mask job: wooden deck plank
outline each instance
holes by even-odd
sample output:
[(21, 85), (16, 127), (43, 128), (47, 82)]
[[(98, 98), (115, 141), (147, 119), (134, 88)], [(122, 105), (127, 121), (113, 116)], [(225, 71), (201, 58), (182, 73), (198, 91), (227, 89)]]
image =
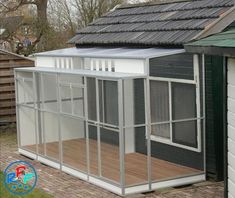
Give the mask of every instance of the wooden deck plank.
[[(143, 154), (139, 153), (130, 153), (125, 155), (125, 175), (126, 185), (132, 185), (147, 182), (147, 156)], [(77, 139), (75, 140), (69, 140), (63, 141), (63, 162), (68, 165), (82, 171), (87, 171), (86, 152), (86, 139)], [(152, 157), (152, 180), (163, 180), (192, 174), (201, 173), (202, 171), (188, 167), (176, 164), (166, 161)], [(105, 143), (101, 143), (101, 173), (103, 177), (107, 178), (116, 182), (120, 182), (119, 153), (119, 147)], [(90, 152), (90, 170), (92, 174), (98, 175), (98, 162), (97, 141), (91, 139), (89, 140)], [(52, 142), (54, 143), (47, 143), (47, 155), (55, 159), (59, 159), (58, 150), (59, 152), (59, 147), (58, 143)], [(40, 145), (40, 153), (43, 153), (43, 145)], [(36, 146), (34, 146), (27, 147), (31, 149)]]

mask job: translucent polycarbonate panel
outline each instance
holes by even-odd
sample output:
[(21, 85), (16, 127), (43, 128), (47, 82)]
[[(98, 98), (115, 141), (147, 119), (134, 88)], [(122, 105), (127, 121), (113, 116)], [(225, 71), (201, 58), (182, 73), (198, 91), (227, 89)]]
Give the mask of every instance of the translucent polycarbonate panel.
[(183, 145), (189, 146), (192, 147), (197, 148), (198, 143), (197, 142), (197, 121), (186, 121), (188, 122), (183, 122), (173, 123), (173, 142), (176, 143)]
[(22, 79), (17, 81), (18, 97), (18, 103), (21, 104), (22, 104), (33, 107), (34, 105), (34, 88), (33, 79), (31, 78), (27, 80), (22, 80)]
[[(189, 176), (203, 174), (204, 172), (204, 155), (203, 146), (201, 151), (191, 150), (195, 148), (193, 144), (189, 145), (194, 138), (190, 136), (192, 131), (193, 131), (195, 135), (195, 130), (193, 124), (189, 122), (189, 126), (187, 122), (173, 123), (173, 134), (172, 141), (169, 139), (158, 139), (157, 141), (153, 139), (151, 141), (151, 177), (153, 182), (160, 181), (166, 181)], [(204, 140), (200, 140), (202, 145)], [(185, 131), (189, 128), (190, 130)], [(176, 138), (178, 139), (176, 143)]]
[(163, 138), (170, 139), (170, 124), (160, 124), (156, 125), (152, 125), (151, 128), (151, 134), (155, 136)]
[(67, 83), (80, 84), (84, 84), (84, 82), (83, 77), (79, 75), (67, 74), (59, 74), (59, 81), (63, 83)]
[(19, 113), (19, 121), (20, 147), (21, 147), (33, 152), (36, 152), (36, 125), (35, 110), (31, 108), (20, 106), (18, 107)]
[(165, 121), (169, 121), (169, 87), (168, 82), (154, 81), (150, 81), (150, 92), (151, 118), (151, 122), (153, 123)]
[(88, 119), (91, 120), (96, 121), (97, 119), (97, 112), (96, 107), (97, 109), (96, 98), (96, 82), (95, 78), (87, 78), (87, 95), (88, 111)]
[(117, 126), (119, 122), (118, 121), (118, 96), (117, 81), (100, 80), (98, 81), (99, 85), (99, 105), (100, 113), (100, 121), (104, 123)]
[[(144, 124), (145, 122), (145, 116), (146, 112), (145, 107), (145, 92), (144, 83), (144, 79), (135, 79), (134, 81), (133, 79), (134, 93), (134, 112), (135, 114), (134, 119), (134, 123), (137, 124)], [(128, 106), (128, 95), (125, 94), (126, 91), (128, 93), (128, 89), (126, 90), (125, 85), (126, 79), (124, 82), (124, 103), (126, 106), (125, 108), (131, 108), (129, 107)], [(124, 109), (126, 110), (124, 112), (128, 110)]]
[(43, 97), (43, 109), (47, 111), (51, 111), (56, 112), (58, 111), (58, 99), (57, 82), (57, 78), (56, 74), (52, 74), (42, 73), (42, 75), (41, 80), (42, 78), (41, 84), (42, 82), (40, 91)]
[(85, 124), (84, 120), (79, 119), (68, 116), (64, 115), (66, 116), (61, 116), (60, 123), (61, 128), (62, 148), (62, 154), (63, 164), (68, 165), (73, 168), (80, 170), (84, 172), (87, 172), (87, 162), (86, 141), (86, 137)]
[(132, 80), (124, 80), (123, 83), (123, 96), (124, 116), (124, 126), (131, 126), (135, 125), (135, 108), (134, 110), (135, 104), (135, 100), (134, 85), (134, 81)]
[(88, 133), (89, 149), (89, 158), (90, 170), (90, 174), (94, 175), (99, 176), (98, 165), (98, 142), (97, 131), (97, 127), (89, 124), (88, 127)]
[(61, 112), (64, 113), (68, 114), (72, 114), (72, 103), (71, 94), (71, 90), (70, 86), (66, 86), (60, 85), (60, 92)]
[(38, 153), (41, 155), (45, 155), (45, 137), (43, 128), (44, 128), (43, 116), (43, 112), (39, 111), (37, 112), (38, 114), (38, 119), (39, 117), (38, 122)]
[(101, 127), (100, 130), (100, 144), (101, 164), (101, 176), (117, 183), (120, 183), (120, 161), (119, 142), (119, 132), (115, 131), (111, 129)]
[(43, 112), (43, 124), (44, 122), (43, 131), (45, 136), (44, 139), (46, 146), (45, 155), (49, 158), (51, 158), (55, 160), (59, 160), (59, 123), (58, 114), (46, 112)]
[(182, 119), (195, 118), (196, 116), (196, 85), (190, 84), (176, 83), (172, 83), (172, 112), (173, 120), (178, 120)]
[(73, 110), (73, 114), (80, 117), (84, 117), (84, 89), (82, 88), (73, 87), (71, 88), (72, 90), (72, 98), (73, 104), (72, 108)]
[(148, 176), (147, 149), (147, 145), (146, 132), (145, 127), (133, 127), (129, 128), (124, 129), (124, 158), (125, 170), (124, 174), (125, 178), (125, 186), (131, 186), (146, 183), (148, 182)]

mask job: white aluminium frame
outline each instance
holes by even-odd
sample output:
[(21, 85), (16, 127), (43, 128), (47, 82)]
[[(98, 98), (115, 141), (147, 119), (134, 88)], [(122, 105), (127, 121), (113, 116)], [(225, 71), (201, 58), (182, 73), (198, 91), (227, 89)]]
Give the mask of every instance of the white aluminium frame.
[[(201, 116), (201, 104), (200, 97), (201, 99), (200, 93), (201, 95), (200, 84), (199, 61), (199, 55), (194, 54), (196, 55), (193, 55), (194, 73), (194, 79), (192, 80), (180, 79), (168, 78), (158, 77), (154, 77), (150, 76), (149, 79), (151, 81), (155, 81), (168, 82), (169, 100), (169, 114), (170, 118), (169, 121), (161, 122), (157, 122), (155, 123), (151, 122), (151, 126), (153, 125), (170, 124), (170, 139), (156, 136), (151, 134), (150, 136), (151, 140), (166, 144), (185, 149), (197, 152), (201, 152), (202, 150), (202, 142), (201, 144), (202, 138), (202, 134), (201, 123), (204, 119), (205, 118)], [(172, 120), (172, 82), (186, 84), (191, 84), (196, 86), (196, 112), (197, 114), (195, 118), (191, 118), (178, 120)], [(178, 143), (174, 143), (173, 140), (173, 131), (172, 127), (173, 123), (185, 122), (188, 121), (197, 121), (197, 148), (196, 148)]]

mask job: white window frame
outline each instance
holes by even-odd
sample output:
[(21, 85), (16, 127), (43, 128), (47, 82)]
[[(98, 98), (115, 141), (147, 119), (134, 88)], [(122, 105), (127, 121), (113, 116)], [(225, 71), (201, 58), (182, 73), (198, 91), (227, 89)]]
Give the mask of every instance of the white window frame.
[[(192, 80), (180, 79), (169, 78), (159, 77), (154, 77), (150, 76), (149, 79), (151, 81), (155, 81), (168, 82), (169, 98), (169, 121), (162, 122), (158, 122), (154, 123), (150, 122), (150, 129), (151, 133), (150, 138), (153, 142), (154, 141), (162, 143), (181, 148), (188, 150), (197, 152), (201, 152), (202, 151), (201, 136), (202, 136), (201, 131), (202, 133), (201, 126), (201, 122), (204, 118), (200, 116), (201, 112), (200, 89), (199, 62), (199, 56), (197, 55), (193, 55), (194, 73), (194, 79)], [(191, 118), (179, 120), (173, 120), (172, 117), (172, 83), (176, 83), (189, 84), (196, 85), (196, 116), (195, 118)], [(180, 144), (178, 143), (173, 142), (173, 129), (172, 127), (173, 123), (185, 122), (187, 121), (197, 121), (197, 148)], [(170, 124), (170, 139), (168, 138), (161, 137), (156, 135), (152, 135), (152, 125), (159, 125), (162, 124)], [(151, 108), (150, 106), (150, 110), (151, 112)]]

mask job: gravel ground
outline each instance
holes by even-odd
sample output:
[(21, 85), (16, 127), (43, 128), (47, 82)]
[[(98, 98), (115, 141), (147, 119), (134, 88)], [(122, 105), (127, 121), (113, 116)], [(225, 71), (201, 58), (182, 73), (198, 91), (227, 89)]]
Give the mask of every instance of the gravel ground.
[[(34, 165), (38, 173), (39, 179), (37, 184), (37, 188), (42, 189), (57, 198), (73, 198), (77, 197), (84, 198), (113, 198), (120, 197), (103, 189), (83, 181), (77, 178), (44, 165), (38, 162), (29, 159), (23, 156), (18, 154), (17, 149), (16, 132), (15, 125), (8, 126), (0, 126), (0, 170), (4, 170), (9, 163), (18, 160), (24, 160), (29, 162)], [(207, 182), (200, 183), (185, 187), (164, 189), (156, 191), (149, 193), (132, 195), (127, 197), (134, 198), (197, 198), (222, 198), (224, 191), (223, 186), (223, 182), (214, 182), (211, 181)]]

